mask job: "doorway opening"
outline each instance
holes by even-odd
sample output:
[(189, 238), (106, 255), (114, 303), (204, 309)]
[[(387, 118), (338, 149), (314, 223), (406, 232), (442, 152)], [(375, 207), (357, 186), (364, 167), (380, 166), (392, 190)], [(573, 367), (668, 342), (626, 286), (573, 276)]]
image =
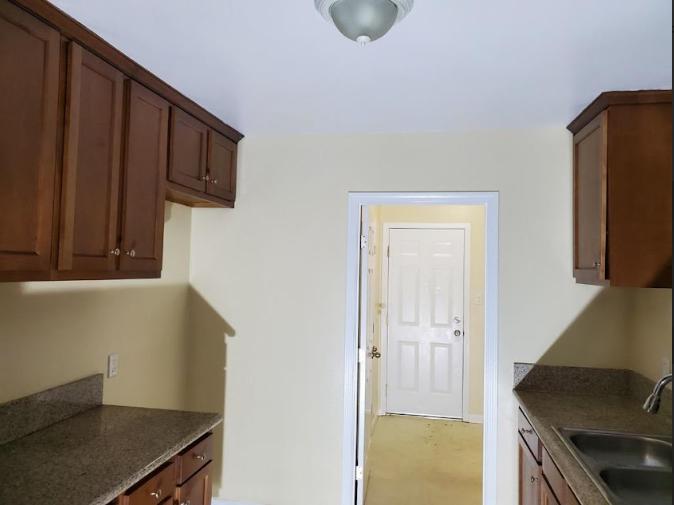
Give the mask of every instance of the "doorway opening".
[(350, 193), (349, 198), (349, 230), (345, 388), (344, 505), (372, 505), (406, 503), (457, 503), (495, 505), (496, 477), (496, 393), (498, 225), (498, 193)]

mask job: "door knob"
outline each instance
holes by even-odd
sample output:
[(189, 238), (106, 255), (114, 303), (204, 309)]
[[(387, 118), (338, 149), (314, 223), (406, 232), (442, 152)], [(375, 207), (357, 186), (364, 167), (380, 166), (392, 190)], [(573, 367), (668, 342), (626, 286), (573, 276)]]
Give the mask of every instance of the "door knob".
[(369, 353), (369, 357), (372, 359), (380, 359), (382, 355), (381, 354), (376, 346), (373, 346), (371, 352)]

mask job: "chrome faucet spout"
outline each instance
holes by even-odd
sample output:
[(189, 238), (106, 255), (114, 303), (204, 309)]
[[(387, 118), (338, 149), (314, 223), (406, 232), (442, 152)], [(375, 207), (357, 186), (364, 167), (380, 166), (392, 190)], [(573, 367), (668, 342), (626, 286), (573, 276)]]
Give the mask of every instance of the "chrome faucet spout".
[(662, 393), (666, 386), (672, 382), (672, 375), (671, 373), (661, 378), (655, 386), (652, 393), (649, 396), (643, 406), (643, 409), (650, 414), (655, 414), (659, 412), (660, 406)]

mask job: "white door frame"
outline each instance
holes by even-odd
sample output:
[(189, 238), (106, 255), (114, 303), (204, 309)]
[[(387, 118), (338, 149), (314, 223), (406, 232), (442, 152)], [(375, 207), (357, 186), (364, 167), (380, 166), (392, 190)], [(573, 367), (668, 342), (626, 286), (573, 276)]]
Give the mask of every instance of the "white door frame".
[(497, 427), (498, 285), (499, 263), (499, 192), (494, 192), (350, 192), (348, 197), (346, 308), (345, 342), (344, 419), (342, 476), (342, 505), (358, 505), (362, 505), (362, 495), (356, 504), (357, 418), (357, 407), (359, 352), (358, 344), (359, 274), (361, 208), (371, 205), (484, 205), (486, 212), (485, 230), (486, 238), (485, 307), (484, 408), (483, 443), (484, 448), (483, 463), (483, 505), (496, 505), (497, 467)]
[(464, 298), (463, 309), (463, 366), (462, 389), (462, 415), (461, 419), (468, 422), (470, 418), (468, 410), (469, 406), (470, 377), (468, 364), (469, 360), (471, 330), (470, 325), (470, 280), (471, 227), (470, 223), (403, 223), (383, 222), (382, 227), (382, 238), (381, 293), (383, 306), (386, 310), (381, 310), (380, 321), (380, 348), (382, 355), (379, 380), (380, 388), (380, 415), (388, 413), (386, 387), (388, 380), (387, 374), (388, 362), (388, 277), (389, 273), (388, 268), (390, 258), (383, 252), (388, 251), (390, 243), (390, 229), (425, 229), (464, 230), (464, 285), (463, 294)]

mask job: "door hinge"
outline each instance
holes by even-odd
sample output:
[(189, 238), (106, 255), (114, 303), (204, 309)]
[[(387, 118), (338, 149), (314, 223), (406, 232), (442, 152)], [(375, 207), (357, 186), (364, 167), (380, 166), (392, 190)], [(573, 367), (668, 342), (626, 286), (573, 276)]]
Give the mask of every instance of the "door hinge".
[(387, 258), (390, 258), (390, 246), (391, 245), (387, 246), (387, 252), (386, 254)]
[(366, 353), (365, 349), (359, 349), (358, 354), (358, 362), (361, 363), (365, 362), (366, 358)]
[(362, 481), (364, 477), (364, 473), (363, 468), (362, 466), (357, 466), (356, 469), (356, 480), (358, 481)]
[(361, 235), (360, 238), (360, 247), (361, 249), (365, 249), (367, 247), (368, 243), (367, 236), (363, 235)]

